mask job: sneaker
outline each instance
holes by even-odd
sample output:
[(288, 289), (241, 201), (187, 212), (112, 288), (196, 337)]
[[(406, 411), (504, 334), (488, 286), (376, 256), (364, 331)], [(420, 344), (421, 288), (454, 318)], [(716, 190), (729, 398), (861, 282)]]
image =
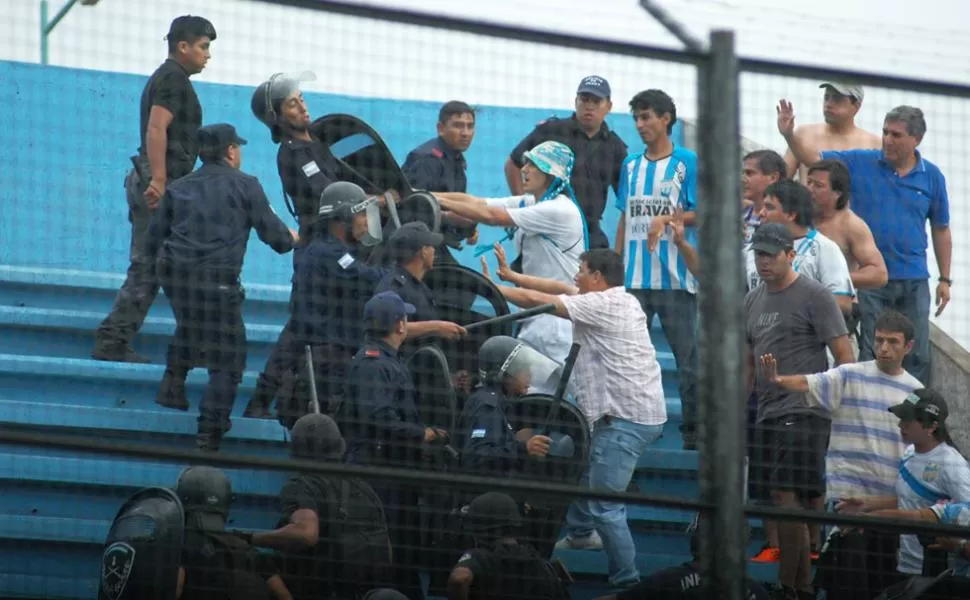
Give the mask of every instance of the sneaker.
[(185, 391), (185, 383), (184, 379), (178, 377), (170, 371), (166, 371), (164, 375), (157, 394), (155, 403), (163, 407), (184, 411), (188, 411), (189, 405)]
[(128, 344), (102, 344), (98, 343), (95, 347), (91, 354), (92, 358), (100, 361), (145, 364), (151, 363), (150, 359), (137, 353)]
[(751, 558), (751, 562), (760, 563), (776, 563), (780, 561), (780, 548), (772, 547), (766, 544), (759, 552), (758, 554)]
[(580, 550), (601, 550), (603, 547), (603, 542), (597, 531), (593, 531), (589, 536), (578, 538), (573, 537), (568, 535), (556, 543), (555, 548), (561, 550), (565, 549)]

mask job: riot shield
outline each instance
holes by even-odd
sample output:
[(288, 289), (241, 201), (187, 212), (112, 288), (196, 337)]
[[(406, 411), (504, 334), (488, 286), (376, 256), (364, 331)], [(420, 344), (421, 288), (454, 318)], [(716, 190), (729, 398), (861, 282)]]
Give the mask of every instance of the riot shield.
[[(425, 275), (424, 282), (432, 291), (440, 319), (454, 322), (464, 326), (498, 316), (510, 314), (509, 304), (491, 281), (475, 271), (459, 265), (441, 265), (435, 267)], [(515, 323), (506, 323), (498, 325), (482, 327), (469, 332), (463, 340), (456, 342), (438, 342), (448, 359), (453, 372), (464, 370), (472, 374), (477, 373), (477, 355), (479, 347), (490, 337), (498, 335), (513, 335)]]
[(175, 598), (183, 548), (185, 514), (181, 503), (174, 491), (164, 488), (146, 488), (134, 494), (120, 509), (109, 531), (102, 557), (98, 600), (171, 600)]
[[(548, 434), (554, 441), (549, 455), (541, 459), (530, 458), (522, 477), (537, 481), (573, 484), (578, 483), (588, 465), (590, 445), (590, 431), (585, 417), (577, 407), (567, 402), (555, 402), (553, 396), (542, 394), (532, 394), (508, 401), (507, 416), (515, 431), (525, 428), (539, 430), (548, 427)], [(532, 545), (545, 557), (550, 556), (557, 540), (570, 502), (557, 498), (543, 496), (526, 498), (530, 511), (525, 515), (523, 539)]]
[(318, 119), (309, 126), (311, 134), (325, 142), (336, 159), (342, 162), (354, 179), (369, 194), (379, 194), (389, 189), (397, 190), (403, 199), (410, 195), (413, 191), (395, 158), (378, 133), (365, 122), (354, 116), (343, 114), (331, 114)]
[(453, 433), (457, 417), (457, 400), (447, 359), (441, 349), (434, 344), (419, 346), (411, 355), (407, 363), (408, 368), (418, 395), (418, 410), (423, 423), (427, 425), (444, 429), (450, 433)]

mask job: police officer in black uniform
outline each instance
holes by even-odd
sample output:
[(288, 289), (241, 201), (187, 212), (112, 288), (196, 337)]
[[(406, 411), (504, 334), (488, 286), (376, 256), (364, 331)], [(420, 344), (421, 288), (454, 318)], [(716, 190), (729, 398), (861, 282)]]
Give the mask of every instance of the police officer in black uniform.
[(612, 107), (609, 82), (598, 76), (588, 76), (582, 80), (577, 90), (574, 115), (567, 119), (551, 118), (538, 124), (534, 130), (514, 148), (505, 164), (506, 179), (513, 195), (522, 195), (521, 171), (524, 153), (543, 142), (556, 141), (567, 145), (575, 154), (575, 164), (571, 178), (571, 183), (584, 214), (589, 230), (589, 249), (610, 248), (607, 238), (600, 225), (610, 185), (617, 191), (619, 184), (620, 169), (628, 153), (627, 145), (604, 122)]
[[(320, 197), (316, 217), (304, 217), (300, 244), (295, 251), (293, 283), (290, 300), (291, 317), (258, 382), (256, 391), (246, 410), (245, 416), (267, 416), (267, 408), (286, 377), (291, 381), (304, 375), (304, 347), (309, 344), (313, 349), (314, 369), (322, 411), (332, 413), (339, 407), (343, 393), (346, 366), (363, 340), (360, 321), (362, 304), (373, 294), (375, 285), (387, 271), (367, 264), (355, 257), (354, 244), (374, 245), (382, 239), (379, 202), (353, 183), (337, 182), (328, 186)], [(296, 420), (307, 412), (308, 394), (291, 387), (282, 391), (278, 406), (279, 419), (288, 428), (292, 427)]]
[[(476, 119), (475, 110), (465, 102), (449, 101), (440, 108), (437, 126), (437, 137), (424, 143), (409, 153), (402, 167), (404, 173), (413, 188), (434, 192), (467, 192), (467, 164), (463, 153), (468, 150), (474, 138)], [(463, 240), (473, 244), (477, 242), (477, 229), (473, 223), (448, 222), (449, 217), (445, 215), (441, 229), (444, 236), (444, 244), (440, 244), (435, 259), (437, 264), (459, 264), (452, 255), (450, 248), (461, 250)]]
[(392, 233), (387, 242), (387, 250), (394, 258), (396, 265), (377, 285), (376, 292), (391, 291), (396, 293), (407, 303), (415, 306), (415, 312), (409, 319), (407, 324), (409, 340), (431, 335), (450, 340), (460, 340), (465, 334), (464, 328), (455, 323), (440, 320), (432, 291), (423, 282), (424, 277), (433, 267), (437, 253), (436, 248), (443, 240), (442, 234), (432, 232), (424, 222), (412, 222), (403, 225)]
[(223, 598), (227, 600), (260, 600), (265, 599), (288, 600), (292, 597), (272, 560), (254, 549), (245, 537), (226, 531), (233, 495), (230, 479), (219, 469), (205, 466), (194, 466), (182, 471), (175, 490), (185, 510), (186, 521), (183, 554), (179, 577), (182, 584), (178, 600), (205, 600)]
[(169, 186), (149, 227), (147, 246), (148, 256), (157, 257), (157, 272), (176, 319), (176, 332), (168, 350), (166, 369), (156, 400), (160, 405), (181, 410), (188, 410), (184, 385), (187, 372), (198, 365), (209, 369), (209, 383), (200, 405), (197, 443), (200, 449), (217, 451), (223, 435), (230, 427), (229, 417), (246, 361), (246, 334), (241, 311), (244, 294), (239, 278), (251, 229), (255, 229), (260, 239), (280, 254), (290, 251), (295, 241), (295, 233), (288, 229), (275, 213), (257, 179), (240, 171), (242, 145), (246, 143), (230, 124), (219, 124), (200, 128), (198, 135), (203, 167)]
[(476, 497), (468, 506), (462, 518), (462, 531), (472, 536), (474, 546), (462, 555), (449, 576), (447, 598), (452, 600), (567, 600), (569, 596), (566, 582), (570, 577), (561, 565), (554, 565), (539, 555), (534, 549), (518, 540), (517, 535), (522, 526), (522, 517), (514, 500), (504, 493), (489, 492)]
[(119, 290), (111, 312), (98, 327), (92, 357), (99, 360), (144, 363), (150, 361), (131, 350), (130, 343), (142, 325), (159, 289), (151, 257), (145, 252), (145, 240), (150, 220), (168, 184), (192, 172), (198, 155), (197, 132), (202, 123), (202, 110), (190, 78), (204, 69), (209, 58), (210, 43), (216, 39), (215, 29), (209, 21), (201, 17), (186, 15), (173, 19), (167, 36), (168, 58), (150, 77), (141, 96), (139, 133), (141, 144), (137, 155), (131, 158), (134, 168), (128, 172), (124, 182), (131, 226), (130, 261), (125, 282)]
[[(399, 353), (399, 348), (408, 335), (407, 320), (417, 310), (394, 292), (387, 291), (374, 295), (366, 304), (364, 310), (366, 341), (354, 358), (348, 372), (348, 392), (344, 410), (339, 421), (349, 440), (348, 459), (352, 463), (415, 468), (421, 465), (423, 446), (448, 442), (448, 432), (421, 423), (416, 401), (416, 395), (410, 374)], [(387, 481), (371, 481), (372, 485), (383, 501), (395, 559), (394, 587), (413, 600), (423, 600), (417, 553), (420, 545), (420, 522), (417, 506), (421, 491), (419, 487)]]
[[(281, 517), (275, 530), (251, 533), (252, 545), (276, 549), (284, 553), (280, 564), (284, 579), (297, 600), (313, 600), (324, 598), (352, 599), (386, 580), (391, 561), (384, 517), (374, 492), (367, 483), (357, 478), (301, 473), (288, 478), (280, 492)], [(296, 459), (329, 462), (341, 461), (347, 447), (335, 421), (327, 415), (312, 413), (299, 418), (292, 430), (291, 457)], [(373, 542), (352, 548), (342, 547), (341, 542), (352, 541), (354, 533), (369, 533)]]
[(522, 471), (522, 463), (527, 455), (542, 457), (548, 454), (552, 439), (543, 435), (534, 435), (531, 429), (514, 430), (506, 415), (506, 404), (509, 398), (525, 395), (533, 382), (529, 360), (516, 360), (520, 353), (531, 351), (523, 343), (511, 337), (495, 336), (487, 340), (479, 350), (479, 365), (481, 384), (467, 401), (460, 417), (458, 428), (460, 460), (462, 472), (493, 476), (502, 476)]

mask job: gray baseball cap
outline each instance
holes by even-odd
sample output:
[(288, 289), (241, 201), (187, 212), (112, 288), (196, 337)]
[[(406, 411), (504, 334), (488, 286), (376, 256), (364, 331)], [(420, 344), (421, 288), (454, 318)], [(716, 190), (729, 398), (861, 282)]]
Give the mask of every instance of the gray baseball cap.
[(857, 102), (862, 102), (864, 98), (864, 90), (863, 86), (841, 82), (823, 82), (819, 87), (823, 89), (826, 88), (830, 88), (842, 95), (854, 98)]

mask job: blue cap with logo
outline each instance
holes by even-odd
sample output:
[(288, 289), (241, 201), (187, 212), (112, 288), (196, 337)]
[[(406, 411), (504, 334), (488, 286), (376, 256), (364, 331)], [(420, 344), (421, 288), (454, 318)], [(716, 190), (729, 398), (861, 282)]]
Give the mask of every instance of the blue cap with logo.
[(381, 328), (388, 327), (404, 319), (408, 315), (416, 313), (416, 307), (404, 301), (395, 291), (385, 291), (374, 295), (365, 305), (363, 318), (371, 328)]
[(239, 136), (236, 130), (231, 124), (223, 123), (218, 123), (202, 127), (198, 130), (197, 135), (200, 156), (205, 157), (220, 157), (230, 145), (235, 145), (239, 146), (247, 144), (246, 140)]
[(584, 94), (588, 94), (596, 96), (600, 98), (607, 99), (611, 98), (611, 91), (609, 83), (605, 78), (595, 75), (591, 75), (582, 79), (577, 90), (577, 95)]

